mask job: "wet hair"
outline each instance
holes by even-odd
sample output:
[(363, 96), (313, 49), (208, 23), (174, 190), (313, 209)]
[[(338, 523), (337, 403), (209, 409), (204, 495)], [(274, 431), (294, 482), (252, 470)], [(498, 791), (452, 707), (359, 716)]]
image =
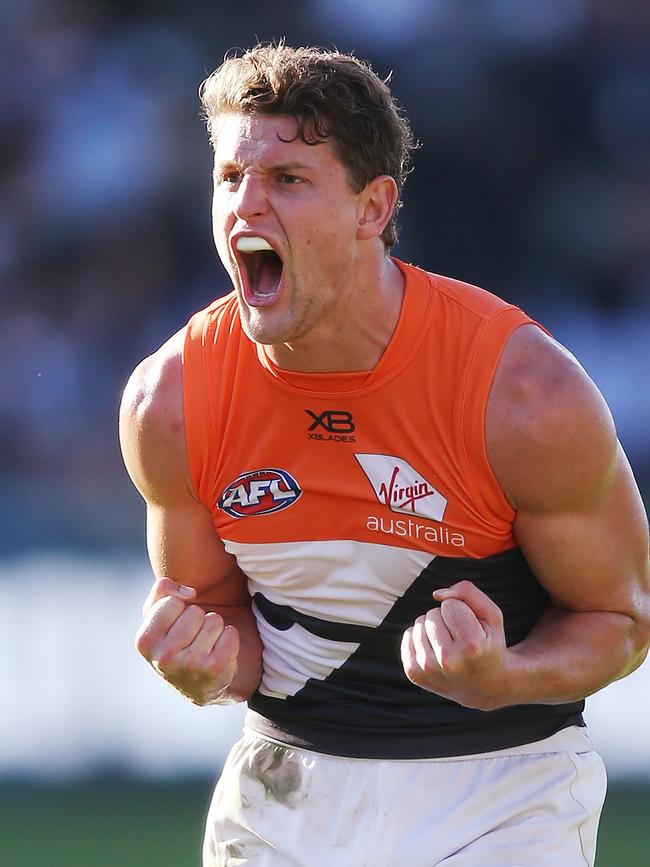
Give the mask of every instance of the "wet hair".
[(253, 113), (293, 116), (298, 126), (297, 138), (312, 146), (331, 138), (341, 162), (347, 170), (351, 186), (355, 193), (361, 192), (370, 180), (380, 175), (389, 175), (396, 181), (398, 198), (392, 215), (382, 234), (386, 249), (390, 249), (397, 240), (396, 217), (400, 207), (403, 184), (410, 168), (411, 153), (415, 146), (408, 121), (390, 91), (386, 81), (382, 81), (368, 64), (351, 55), (313, 47), (295, 48), (280, 44), (258, 45), (239, 55), (231, 56), (201, 84), (199, 91), (210, 137), (214, 145), (218, 132), (218, 120), (221, 115), (232, 113)]

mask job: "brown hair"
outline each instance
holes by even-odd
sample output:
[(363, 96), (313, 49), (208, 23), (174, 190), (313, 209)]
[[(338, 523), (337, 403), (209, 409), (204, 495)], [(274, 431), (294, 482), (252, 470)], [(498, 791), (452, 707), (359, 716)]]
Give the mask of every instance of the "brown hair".
[(388, 175), (394, 178), (398, 189), (398, 200), (393, 213), (382, 234), (385, 247), (390, 248), (397, 242), (396, 216), (401, 204), (401, 191), (409, 170), (411, 150), (415, 147), (408, 122), (387, 86), (367, 64), (350, 55), (313, 47), (294, 48), (281, 43), (276, 45), (258, 45), (239, 56), (231, 56), (201, 84), (199, 91), (210, 136), (214, 143), (217, 132), (216, 120), (220, 114), (241, 112), (291, 116), (297, 121), (299, 138), (308, 144), (317, 144), (331, 137), (342, 163), (348, 171), (351, 185), (355, 192), (360, 192), (370, 180), (380, 175)]

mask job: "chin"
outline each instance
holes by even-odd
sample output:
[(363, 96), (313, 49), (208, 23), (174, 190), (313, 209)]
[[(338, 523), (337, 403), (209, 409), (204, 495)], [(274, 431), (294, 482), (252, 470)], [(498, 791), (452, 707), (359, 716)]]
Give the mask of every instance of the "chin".
[(251, 316), (251, 311), (247, 309), (246, 314), (241, 317), (243, 330), (248, 337), (257, 344), (271, 345), (281, 343), (291, 339), (291, 329), (287, 329), (286, 326), (280, 323), (269, 321), (271, 317), (265, 312), (260, 315), (256, 309)]
[(256, 343), (266, 345), (276, 345), (295, 342), (303, 338), (312, 327), (307, 312), (302, 306), (297, 309), (289, 304), (261, 306), (249, 306), (240, 294), (239, 299), (242, 328), (247, 336)]

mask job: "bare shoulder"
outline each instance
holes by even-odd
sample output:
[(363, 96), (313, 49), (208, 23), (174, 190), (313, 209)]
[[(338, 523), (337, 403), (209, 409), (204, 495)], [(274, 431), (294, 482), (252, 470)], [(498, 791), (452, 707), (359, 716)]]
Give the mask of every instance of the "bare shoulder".
[(524, 325), (512, 334), (502, 354), (492, 386), (486, 416), (486, 444), (491, 465), (499, 482), (515, 507), (526, 507), (539, 510), (578, 507), (580, 499), (593, 500), (599, 486), (606, 486), (614, 473), (618, 446), (613, 419), (605, 401), (596, 386), (575, 358), (563, 347), (534, 325)]
[(154, 353), (139, 364), (130, 377), (123, 394), (120, 410), (120, 441), (125, 463), (135, 485), (148, 502), (159, 503), (187, 494), (190, 488), (185, 442), (183, 407), (183, 382), (182, 357), (185, 332), (185, 327), (173, 336)]

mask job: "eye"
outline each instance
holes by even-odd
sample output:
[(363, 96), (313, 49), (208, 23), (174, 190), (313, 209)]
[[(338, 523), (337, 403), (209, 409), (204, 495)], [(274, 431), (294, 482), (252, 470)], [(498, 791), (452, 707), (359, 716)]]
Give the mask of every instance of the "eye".
[(242, 179), (243, 175), (242, 171), (232, 170), (223, 173), (220, 177), (220, 182), (224, 184), (233, 186), (239, 184)]
[(278, 176), (279, 182), (284, 185), (295, 185), (301, 183), (302, 179), (297, 176), (291, 174), (283, 173)]

